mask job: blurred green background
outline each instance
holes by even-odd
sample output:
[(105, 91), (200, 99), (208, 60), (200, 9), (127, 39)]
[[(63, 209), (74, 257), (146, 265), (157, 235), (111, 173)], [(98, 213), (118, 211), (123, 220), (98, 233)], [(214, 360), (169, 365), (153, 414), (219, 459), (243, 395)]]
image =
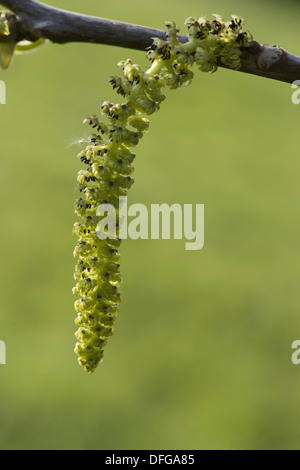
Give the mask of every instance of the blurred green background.
[[(86, 116), (98, 112), (100, 99), (115, 98), (107, 79), (109, 75), (117, 73), (116, 62), (130, 57), (146, 67), (145, 53), (104, 46), (72, 44), (46, 46), (34, 54), (17, 57), (9, 70), (0, 74), (7, 86), (7, 105), (0, 107), (1, 133), (1, 262), (0, 337), (7, 345), (7, 366), (0, 366), (0, 449), (300, 449), (300, 368), (291, 364), (291, 343), (300, 337), (300, 232), (299, 203), (300, 199), (299, 124), (300, 106), (292, 105), (290, 85), (221, 69), (214, 75), (196, 73), (191, 87), (170, 92), (160, 112), (152, 117), (150, 131), (137, 150), (135, 183), (129, 195), (129, 203), (205, 204), (205, 248), (197, 252), (184, 251), (184, 241), (125, 241), (122, 246), (123, 300), (114, 335), (105, 351), (105, 359), (93, 376), (88, 376), (78, 365), (73, 351), (75, 326), (72, 294), (74, 261), (72, 254), (76, 239), (72, 234), (76, 176), (81, 165), (76, 157), (81, 147), (72, 144), (90, 132), (81, 123)], [(187, 17), (220, 13), (228, 19), (232, 13), (246, 17), (246, 24), (259, 42), (279, 45), (300, 56), (299, 22), (300, 6), (298, 2), (243, 0), (220, 1), (170, 0), (97, 2), (92, 0), (51, 0), (51, 5), (89, 14), (163, 28), (165, 20), (175, 20), (181, 26)]]

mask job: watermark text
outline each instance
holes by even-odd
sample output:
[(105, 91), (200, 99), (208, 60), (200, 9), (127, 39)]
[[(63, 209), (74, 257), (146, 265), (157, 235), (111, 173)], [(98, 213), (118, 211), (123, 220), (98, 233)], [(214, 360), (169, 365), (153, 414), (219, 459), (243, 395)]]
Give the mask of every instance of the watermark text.
[(6, 346), (5, 342), (0, 340), (0, 365), (5, 365), (6, 363)]
[[(168, 240), (173, 239), (186, 239), (185, 249), (189, 251), (202, 249), (204, 245), (204, 204), (197, 204), (194, 208), (192, 204), (184, 204), (183, 207), (179, 204), (174, 204), (170, 206), (167, 204), (152, 204), (150, 210), (143, 204), (134, 204), (128, 207), (127, 202), (127, 197), (119, 197), (119, 207), (116, 209), (113, 205), (105, 203), (98, 206), (96, 215), (103, 218), (98, 224), (96, 230), (98, 238), (102, 240), (119, 238), (124, 239), (130, 238), (134, 240), (141, 239), (151, 239), (155, 240), (162, 239)], [(130, 221), (129, 217), (134, 217)]]
[(293, 90), (294, 89), (296, 90), (292, 93), (292, 97), (291, 99), (293, 104), (295, 105), (299, 105), (300, 103), (300, 80), (297, 80), (293, 82), (291, 86)]
[(6, 85), (4, 81), (0, 80), (0, 104), (6, 104)]

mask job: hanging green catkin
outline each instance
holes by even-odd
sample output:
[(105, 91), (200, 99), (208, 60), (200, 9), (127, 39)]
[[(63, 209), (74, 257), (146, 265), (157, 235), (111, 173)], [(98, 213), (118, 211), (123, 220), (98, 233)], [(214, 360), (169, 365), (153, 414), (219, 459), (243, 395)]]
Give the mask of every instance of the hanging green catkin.
[(122, 241), (116, 237), (104, 239), (96, 229), (101, 219), (97, 212), (98, 205), (108, 204), (114, 207), (118, 216), (119, 198), (124, 197), (133, 183), (132, 174), (135, 155), (132, 151), (149, 128), (149, 121), (144, 116), (158, 111), (165, 97), (162, 91), (165, 86), (173, 89), (190, 84), (194, 75), (190, 67), (196, 63), (201, 70), (207, 72), (216, 72), (218, 61), (231, 68), (236, 69), (240, 68), (240, 57), (244, 49), (250, 45), (252, 38), (250, 33), (242, 29), (244, 20), (235, 16), (227, 23), (218, 15), (212, 20), (189, 18), (186, 22), (188, 29), (188, 41), (184, 44), (180, 44), (177, 39), (178, 30), (174, 22), (167, 22), (166, 40), (155, 39), (147, 55), (152, 65), (147, 72), (143, 72), (140, 67), (129, 60), (123, 61), (118, 64), (123, 70), (123, 77), (113, 76), (110, 81), (113, 87), (124, 99), (123, 103), (117, 105), (105, 100), (101, 104), (101, 113), (105, 120), (101, 121), (97, 116), (92, 116), (86, 120), (94, 130), (88, 146), (78, 156), (87, 167), (78, 174), (78, 188), (81, 194), (76, 203), (76, 213), (81, 221), (75, 223), (74, 232), (79, 238), (73, 255), (78, 258), (75, 270), (76, 287), (72, 290), (81, 298), (74, 303), (77, 314), (76, 322), (79, 328), (75, 335), (78, 341), (75, 350), (79, 358), (79, 363), (91, 374), (103, 358), (103, 351), (108, 339), (113, 333), (113, 327), (119, 308), (121, 275), (119, 269), (119, 248)]

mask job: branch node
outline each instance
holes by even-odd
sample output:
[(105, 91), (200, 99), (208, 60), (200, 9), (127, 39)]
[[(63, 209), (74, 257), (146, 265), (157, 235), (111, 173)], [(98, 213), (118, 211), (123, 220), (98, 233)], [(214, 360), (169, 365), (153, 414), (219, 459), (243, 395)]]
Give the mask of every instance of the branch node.
[(262, 45), (262, 50), (257, 59), (257, 64), (258, 68), (265, 72), (268, 71), (273, 64), (279, 61), (283, 53), (282, 49), (277, 45), (271, 45), (273, 46), (266, 45)]

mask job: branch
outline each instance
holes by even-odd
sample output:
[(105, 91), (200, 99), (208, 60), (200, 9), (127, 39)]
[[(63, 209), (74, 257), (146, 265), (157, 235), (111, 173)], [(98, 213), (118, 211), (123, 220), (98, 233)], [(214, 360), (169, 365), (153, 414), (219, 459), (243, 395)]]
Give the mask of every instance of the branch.
[[(32, 38), (45, 38), (55, 43), (63, 44), (71, 42), (84, 42), (116, 46), (139, 50), (144, 50), (152, 44), (154, 36), (165, 39), (165, 32), (160, 30), (117, 21), (79, 14), (51, 7), (32, 0), (4, 0), (0, 3), (9, 9), (17, 15), (17, 21), (14, 27), (14, 33), (18, 33), (19, 38), (27, 39), (28, 35)], [(180, 37), (185, 42), (185, 36)]]
[[(14, 21), (11, 21), (11, 36), (0, 37), (0, 41), (5, 42), (13, 41), (17, 42), (24, 39), (35, 41), (41, 38), (47, 39), (55, 43), (63, 44), (71, 42), (83, 42), (116, 46), (143, 51), (151, 45), (154, 37), (165, 39), (165, 32), (157, 29), (75, 13), (48, 6), (33, 0), (1, 0), (1, 4), (14, 13)], [(300, 58), (286, 51), (278, 46), (261, 45), (254, 40), (252, 46), (245, 51), (242, 58), (240, 71), (246, 73), (290, 83), (300, 79)], [(187, 41), (187, 36), (178, 35), (179, 41), (183, 43)], [(220, 63), (218, 65), (225, 68), (224, 64)]]

